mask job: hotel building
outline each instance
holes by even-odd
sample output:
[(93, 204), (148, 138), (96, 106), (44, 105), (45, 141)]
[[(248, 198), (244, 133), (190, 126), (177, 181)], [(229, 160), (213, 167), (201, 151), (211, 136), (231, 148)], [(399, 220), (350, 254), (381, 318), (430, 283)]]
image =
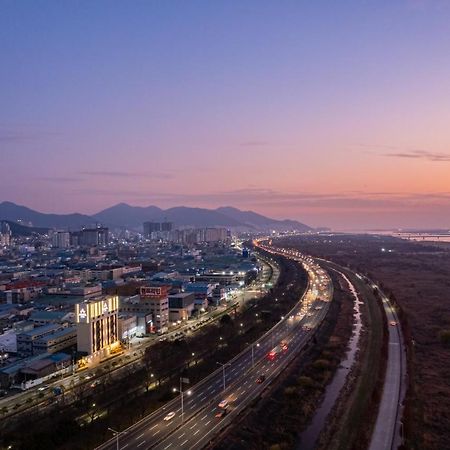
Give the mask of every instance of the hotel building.
[(75, 305), (75, 313), (77, 329), (77, 341), (78, 351), (91, 355), (95, 355), (106, 356), (114, 345), (118, 343), (119, 338), (118, 333), (118, 315), (119, 301), (118, 296), (111, 296), (100, 299), (90, 300)]

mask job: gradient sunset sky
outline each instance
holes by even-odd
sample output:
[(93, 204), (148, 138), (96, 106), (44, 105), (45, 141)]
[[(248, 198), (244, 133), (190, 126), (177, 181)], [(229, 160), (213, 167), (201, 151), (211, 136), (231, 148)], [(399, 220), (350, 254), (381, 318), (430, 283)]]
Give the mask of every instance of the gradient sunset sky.
[(297, 219), (311, 225), (344, 229), (394, 227), (450, 227), (450, 0), (236, 1), (34, 1), (0, 0), (0, 201), (8, 200), (46, 212), (71, 212), (94, 213), (121, 201), (136, 205), (216, 207), (230, 205), (276, 217)]

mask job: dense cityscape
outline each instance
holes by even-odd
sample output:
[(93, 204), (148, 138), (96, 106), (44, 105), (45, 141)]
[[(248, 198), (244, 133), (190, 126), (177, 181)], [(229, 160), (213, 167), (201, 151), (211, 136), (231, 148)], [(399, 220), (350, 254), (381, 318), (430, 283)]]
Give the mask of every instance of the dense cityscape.
[(450, 450), (450, 58), (450, 2), (446, 0), (309, 1), (303, 0), (132, 0), (0, 0), (0, 450)]

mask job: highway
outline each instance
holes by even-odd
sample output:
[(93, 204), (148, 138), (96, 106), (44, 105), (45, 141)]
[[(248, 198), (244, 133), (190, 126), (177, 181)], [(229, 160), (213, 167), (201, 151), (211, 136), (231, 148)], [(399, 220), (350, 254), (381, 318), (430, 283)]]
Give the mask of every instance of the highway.
[[(181, 396), (179, 395), (164, 406), (121, 433), (117, 442), (117, 436), (99, 447), (98, 450), (131, 449), (195, 449), (204, 447), (244, 409), (254, 400), (258, 398), (266, 387), (303, 348), (311, 338), (327, 313), (333, 290), (330, 278), (319, 266), (305, 261), (300, 254), (288, 256), (302, 262), (308, 270), (309, 277), (307, 290), (291, 311), (263, 336), (241, 353), (194, 386), (183, 386), (183, 415), (181, 408)], [(215, 417), (221, 410), (218, 405), (223, 399), (229, 403), (226, 416), (219, 418)], [(261, 383), (255, 382), (262, 374), (266, 379)], [(174, 413), (170, 420), (163, 420), (170, 413)], [(281, 253), (280, 250), (269, 249)], [(281, 343), (285, 344), (283, 350)], [(272, 350), (273, 356), (269, 357)]]
[(398, 448), (402, 441), (401, 432), (402, 402), (403, 402), (406, 371), (406, 357), (402, 334), (399, 321), (395, 310), (386, 295), (373, 283), (372, 287), (377, 288), (382, 300), (388, 324), (388, 358), (382, 396), (375, 425), (370, 444), (369, 450), (389, 450)]

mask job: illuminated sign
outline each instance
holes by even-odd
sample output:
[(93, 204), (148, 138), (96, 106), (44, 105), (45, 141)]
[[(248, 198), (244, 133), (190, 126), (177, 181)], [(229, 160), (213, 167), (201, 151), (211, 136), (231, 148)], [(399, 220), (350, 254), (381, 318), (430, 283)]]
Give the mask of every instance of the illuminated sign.
[(107, 302), (104, 301), (103, 304), (103, 313), (107, 313), (109, 310)]
[(81, 308), (78, 315), (79, 319), (84, 320), (86, 319), (87, 315), (86, 310), (83, 308)]

